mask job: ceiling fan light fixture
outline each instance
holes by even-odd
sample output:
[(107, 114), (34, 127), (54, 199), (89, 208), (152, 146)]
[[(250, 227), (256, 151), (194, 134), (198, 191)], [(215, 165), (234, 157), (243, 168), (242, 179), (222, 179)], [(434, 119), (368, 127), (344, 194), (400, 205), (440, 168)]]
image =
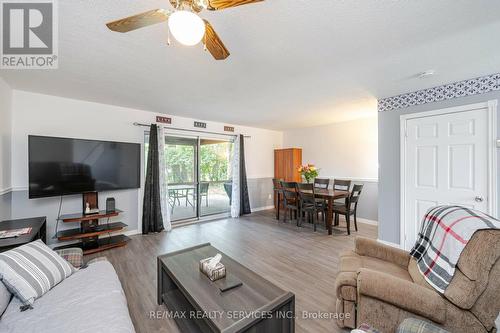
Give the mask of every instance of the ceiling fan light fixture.
[(182, 44), (188, 46), (193, 46), (199, 43), (203, 38), (205, 34), (205, 23), (199, 16), (192, 12), (184, 10), (180, 10), (171, 14), (168, 20), (168, 24), (170, 31), (176, 40)]

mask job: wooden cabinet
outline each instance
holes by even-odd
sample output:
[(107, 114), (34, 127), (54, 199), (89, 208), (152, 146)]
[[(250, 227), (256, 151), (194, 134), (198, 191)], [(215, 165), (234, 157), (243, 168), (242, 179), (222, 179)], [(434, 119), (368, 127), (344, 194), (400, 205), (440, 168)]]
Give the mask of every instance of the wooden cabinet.
[(288, 148), (286, 149), (276, 149), (274, 153), (274, 177), (278, 179), (283, 179), (284, 181), (295, 182), (301, 182), (301, 176), (298, 170), (299, 167), (302, 163), (302, 149), (298, 148)]

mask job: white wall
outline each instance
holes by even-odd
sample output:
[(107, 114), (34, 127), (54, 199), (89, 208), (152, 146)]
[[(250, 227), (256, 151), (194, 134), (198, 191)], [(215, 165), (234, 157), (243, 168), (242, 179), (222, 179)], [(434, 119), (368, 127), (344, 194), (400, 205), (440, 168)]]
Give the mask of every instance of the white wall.
[(12, 101), (12, 90), (0, 77), (0, 221), (10, 219), (11, 217), (11, 194), (9, 193), (11, 186), (11, 143), (12, 121), (12, 111), (11, 107)]
[[(28, 135), (44, 135), (132, 142), (143, 144), (145, 128), (133, 126), (133, 122), (149, 123), (154, 122), (157, 114), (151, 112), (58, 97), (14, 90), (13, 95), (13, 127), (12, 148), (13, 152), (12, 169), (12, 187), (17, 188), (26, 188), (28, 184), (27, 143)], [(242, 133), (252, 136), (246, 140), (247, 172), (249, 178), (255, 178), (272, 177), (274, 172), (273, 149), (281, 147), (283, 136), (281, 132), (241, 126), (232, 125), (237, 133)], [(172, 116), (173, 122), (172, 126), (187, 128), (193, 128), (193, 119)], [(225, 124), (207, 121), (207, 131), (215, 131), (220, 132)]]
[(11, 113), (12, 114), (11, 106), (12, 102), (12, 90), (0, 77), (0, 195), (11, 187), (11, 143), (12, 121)]
[(313, 163), (320, 169), (320, 177), (333, 179), (338, 178), (352, 179), (355, 184), (364, 184), (356, 216), (373, 221), (378, 221), (378, 209), (377, 205), (378, 197), (378, 150), (377, 135), (378, 129), (377, 116), (321, 126), (288, 130), (284, 132), (283, 147), (295, 147), (302, 148), (303, 158), (303, 163)]
[[(28, 175), (28, 135), (42, 135), (131, 142), (144, 144), (144, 132), (148, 128), (133, 126), (134, 122), (147, 123), (155, 122), (157, 114), (145, 111), (64, 98), (14, 90), (13, 94), (12, 149), (12, 186), (14, 190), (12, 198), (12, 218), (35, 216), (47, 216), (49, 220), (48, 233), (50, 238), (54, 230), (59, 202), (59, 198), (47, 198), (31, 200), (27, 199)], [(245, 140), (247, 170), (248, 178), (271, 178), (274, 172), (273, 149), (281, 147), (283, 136), (281, 132), (233, 125), (237, 133), (244, 133), (252, 137)], [(114, 196), (117, 200), (117, 206), (126, 212), (120, 219), (129, 225), (130, 229), (137, 229), (142, 205), (141, 193), (137, 190), (127, 190), (100, 194), (100, 206), (104, 205), (105, 196)], [(81, 196), (64, 197), (63, 213), (69, 213), (80, 209)], [(193, 128), (193, 119), (172, 116), (173, 126), (185, 128)], [(224, 124), (207, 121), (207, 131), (221, 132)]]
[(284, 132), (283, 147), (297, 147), (303, 149), (303, 163), (313, 163), (320, 169), (320, 176), (329, 177), (376, 180), (378, 176), (378, 149), (377, 136), (378, 131), (377, 116), (321, 126), (288, 130)]

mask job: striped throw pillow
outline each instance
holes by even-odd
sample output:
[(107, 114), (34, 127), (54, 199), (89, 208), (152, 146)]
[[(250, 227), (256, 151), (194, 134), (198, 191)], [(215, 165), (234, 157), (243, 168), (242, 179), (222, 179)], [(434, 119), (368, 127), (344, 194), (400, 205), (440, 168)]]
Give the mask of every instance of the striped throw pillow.
[(24, 309), (31, 306), (35, 300), (43, 295), (53, 287), (72, 274), (75, 270), (70, 264), (51, 249), (40, 240), (38, 240), (30, 243), (2, 253), (0, 253), (0, 278), (5, 285), (24, 305)]

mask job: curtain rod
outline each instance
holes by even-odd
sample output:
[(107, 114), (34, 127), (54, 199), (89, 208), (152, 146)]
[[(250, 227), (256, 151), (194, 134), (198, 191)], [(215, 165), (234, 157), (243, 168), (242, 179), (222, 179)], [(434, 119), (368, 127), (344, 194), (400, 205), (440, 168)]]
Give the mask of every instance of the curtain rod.
[[(210, 134), (220, 135), (236, 137), (239, 134), (233, 134), (221, 133), (206, 131), (190, 129), (181, 128), (162, 126), (166, 129), (169, 129), (181, 131), (186, 131), (199, 133)], [(146, 127), (150, 128), (150, 125), (136, 122), (134, 122), (133, 125), (136, 126)], [(251, 138), (251, 136), (245, 135), (243, 136), (246, 138)]]

